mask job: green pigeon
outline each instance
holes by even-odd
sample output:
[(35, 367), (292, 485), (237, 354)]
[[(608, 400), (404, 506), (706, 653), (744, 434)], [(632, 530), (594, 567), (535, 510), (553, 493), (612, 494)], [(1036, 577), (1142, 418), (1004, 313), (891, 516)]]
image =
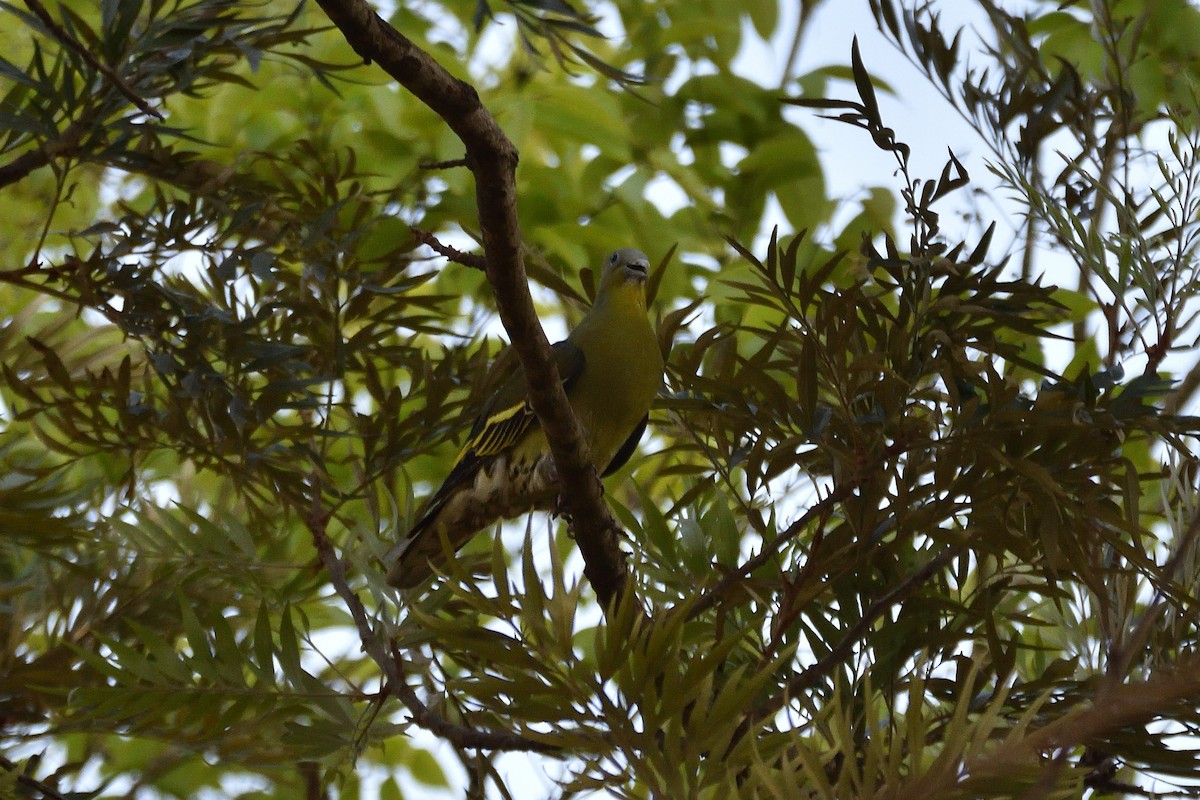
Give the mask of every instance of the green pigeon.
[[(484, 406), (451, 470), (410, 532), (386, 556), (388, 583), (401, 588), (412, 588), (431, 576), (433, 566), (445, 562), (444, 540), (456, 552), (478, 532), (498, 521), (529, 511), (554, 509), (558, 494), (558, 482), (549, 444), (528, 401), (523, 374), (516, 361)], [(613, 252), (604, 264), (594, 304), (565, 340), (553, 345), (553, 352), (566, 394), (587, 438), (592, 463), (603, 477), (613, 473), (629, 460), (645, 430), (650, 406), (661, 385), (664, 365), (654, 328), (648, 319), (646, 289), (650, 261), (641, 251), (626, 248)]]

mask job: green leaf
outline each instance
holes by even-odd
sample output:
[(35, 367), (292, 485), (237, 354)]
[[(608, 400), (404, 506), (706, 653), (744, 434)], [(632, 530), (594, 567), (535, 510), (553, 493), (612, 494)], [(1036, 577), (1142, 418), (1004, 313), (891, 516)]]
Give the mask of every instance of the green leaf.
[(413, 752), (408, 764), (410, 772), (415, 779), (424, 785), (436, 787), (448, 787), (449, 783), (441, 766), (433, 755), (426, 750), (418, 749)]

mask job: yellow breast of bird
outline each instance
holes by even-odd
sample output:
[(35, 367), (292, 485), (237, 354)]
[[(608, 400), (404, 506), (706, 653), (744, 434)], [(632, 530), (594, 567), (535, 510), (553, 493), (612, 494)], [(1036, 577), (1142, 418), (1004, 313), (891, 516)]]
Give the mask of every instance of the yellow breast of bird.
[(602, 472), (607, 467), (622, 445), (647, 413), (661, 383), (663, 369), (652, 327), (644, 316), (630, 318), (629, 323), (644, 328), (637, 340), (640, 349), (648, 345), (650, 352), (639, 352), (635, 358), (597, 352), (595, 346), (583, 345), (586, 359), (584, 371), (571, 387), (568, 397), (587, 436), (593, 464)]

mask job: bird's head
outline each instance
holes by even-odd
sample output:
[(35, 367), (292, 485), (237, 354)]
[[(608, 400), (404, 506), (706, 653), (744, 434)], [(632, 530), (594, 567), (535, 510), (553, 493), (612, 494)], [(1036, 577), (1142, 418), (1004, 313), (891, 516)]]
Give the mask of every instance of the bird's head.
[(630, 248), (622, 248), (611, 253), (606, 260), (601, 277), (601, 290), (608, 289), (615, 289), (633, 284), (640, 288), (647, 280), (649, 273), (649, 259), (645, 254), (638, 250)]

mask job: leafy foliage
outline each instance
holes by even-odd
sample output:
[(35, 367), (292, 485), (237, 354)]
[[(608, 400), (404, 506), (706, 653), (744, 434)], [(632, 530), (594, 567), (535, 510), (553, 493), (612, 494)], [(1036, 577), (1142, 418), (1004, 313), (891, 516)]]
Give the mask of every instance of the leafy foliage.
[[(1195, 117), (1195, 8), (1181, 2), (1035, 6), (1022, 18), (980, 1), (990, 38), (973, 51), (929, 9), (871, 0), (882, 31), (923, 70), (993, 149), (992, 172), (1025, 212), (1015, 259), (994, 254), (997, 225), (960, 232), (945, 223), (971, 177), (954, 153), (936, 178), (912, 174), (909, 155), (940, 141), (903, 142), (888, 125), (858, 44), (836, 93), (828, 69), (765, 88), (731, 71), (746, 33), (780, 34), (779, 3), (614, 3), (615, 21), (562, 2), (399, 4), (391, 22), (482, 93), (521, 152), (519, 209), (541, 308), (574, 318), (591, 274), (565, 275), (618, 243), (636, 244), (661, 261), (652, 283), (668, 374), (648, 442), (607, 498), (627, 532), (635, 590), (604, 618), (583, 583), (568, 531), (539, 517), (476, 540), (433, 587), (401, 598), (383, 583), (379, 560), (444, 472), (496, 354), (483, 274), (430, 256), (429, 240), (469, 248), (476, 217), (470, 175), (446, 165), (462, 153), (439, 119), (359, 65), (317, 11), (288, 4), (153, 1), (86, 4), (3, 6), (0, 271), (0, 611), (7, 633), (0, 648), (0, 793), (186, 796), (245, 778), (249, 796), (358, 796), (383, 766), (381, 797), (411, 785), (446, 786), (452, 766), (411, 736), (420, 726), (456, 746), (472, 796), (509, 793), (494, 758), (519, 749), (553, 767), (561, 789), (628, 797), (1074, 796), (1126, 792), (1194, 774), (1197, 719), (1197, 508), (1194, 331), (1198, 162)], [(895, 158), (904, 223), (834, 230), (816, 152), (800, 125), (840, 124)], [(688, 200), (668, 214), (645, 199), (657, 181)], [(774, 196), (791, 230), (755, 240)], [(484, 39), (507, 31), (519, 48), (497, 60)], [(597, 37), (601, 22), (621, 25), (624, 40)], [(1067, 260), (1039, 280), (1050, 248)], [(788, 104), (830, 114), (792, 117)]]

